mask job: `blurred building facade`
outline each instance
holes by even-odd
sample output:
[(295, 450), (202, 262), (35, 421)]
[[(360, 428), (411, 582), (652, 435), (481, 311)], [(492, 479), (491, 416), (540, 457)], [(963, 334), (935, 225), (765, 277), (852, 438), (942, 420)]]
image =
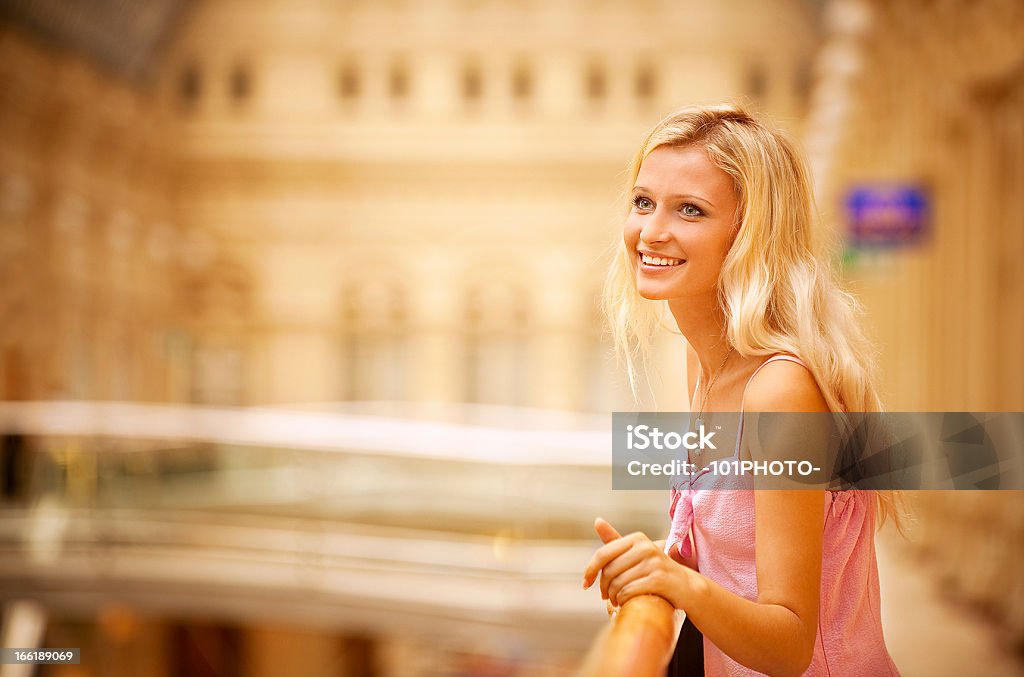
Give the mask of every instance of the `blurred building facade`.
[[(844, 220), (844, 200), (851, 186), (870, 184), (913, 185), (926, 190), (929, 216), (924, 237), (902, 247), (848, 250), (846, 277), (866, 308), (865, 319), (879, 342), (880, 382), (888, 409), (896, 411), (1020, 411), (1024, 406), (1024, 365), (1020, 347), (1024, 340), (1024, 211), (1024, 45), (1024, 3), (999, 0), (968, 4), (917, 2), (835, 2), (826, 11), (805, 140), (823, 208), (836, 223)], [(1024, 553), (1024, 526), (1021, 491), (932, 492), (907, 497), (912, 511), (908, 523), (922, 568), (942, 586), (943, 594), (995, 619), (1005, 644), (1024, 647), (1024, 579), (1015, 563)]]
[[(602, 411), (623, 400), (607, 361), (596, 309), (606, 247), (614, 236), (620, 172), (645, 129), (665, 111), (691, 99), (716, 100), (743, 91), (792, 122), (798, 118), (801, 80), (813, 47), (809, 10), (799, 2), (776, 3), (753, 11), (743, 3), (681, 9), (670, 3), (497, 3), (455, 1), (405, 4), (260, 3), (240, 22), (237, 2), (201, 4), (169, 61), (167, 80), (182, 93), (180, 78), (202, 78), (204, 85), (183, 117), (181, 220), (190, 226), (213, 228), (257, 279), (252, 302), (258, 328), (246, 349), (249, 400), (264, 402), (366, 400), (470, 402)], [(778, 11), (793, 25), (791, 41), (781, 50), (757, 27)], [(652, 18), (670, 29), (652, 40)]]
[[(861, 253), (846, 270), (879, 340), (883, 389), (892, 408), (1019, 408), (1024, 395), (1017, 380), (1020, 300), (1019, 243), (1019, 2), (995, 0), (965, 9), (916, 3), (834, 2), (827, 6), (822, 54), (811, 68), (817, 36), (815, 11), (800, 2), (770, 3), (755, 11), (740, 2), (682, 9), (660, 2), (539, 5), (463, 2), (421, 4), (243, 3), (209, 0), (167, 17), (170, 41), (131, 79), (79, 51), (54, 48), (14, 20), (3, 27), (2, 190), (3, 395), (5, 399), (93, 398), (235, 404), (361, 400), (477, 402), (602, 411), (629, 403), (602, 339), (596, 307), (606, 248), (615, 236), (622, 169), (642, 133), (663, 112), (689, 101), (745, 99), (800, 135), (808, 111), (805, 139), (826, 216), (842, 228), (842, 191), (860, 181), (911, 181), (927, 186), (932, 196), (930, 239), (893, 253)], [(679, 390), (681, 359), (665, 356), (670, 365), (655, 390), (668, 403)], [(650, 14), (689, 39), (658, 44), (649, 36)], [(770, 13), (790, 32), (781, 46), (763, 27)], [(937, 36), (956, 25), (956, 38), (940, 45)]]
[(147, 98), (112, 78), (101, 76), (85, 59), (57, 56), (5, 25), (0, 43), (3, 81), (2, 131), (2, 300), (3, 394), (4, 399), (169, 397), (159, 334), (185, 315), (173, 298), (181, 278), (180, 268), (165, 254), (178, 233), (170, 225), (171, 210), (167, 188), (168, 170), (159, 122), (151, 126)]
[[(608, 247), (618, 226), (621, 173), (644, 132), (659, 116), (683, 103), (745, 97), (795, 129), (801, 119), (814, 40), (814, 9), (802, 2), (719, 3), (683, 8), (671, 3), (496, 3), (459, 0), (426, 3), (240, 2), (213, 0), (191, 5), (140, 86), (119, 83), (74, 53), (48, 50), (9, 26), (6, 31), (5, 180), (11, 236), (7, 255), (42, 274), (38, 261), (48, 260), (55, 303), (19, 301), (40, 314), (36, 322), (7, 322), (8, 331), (41, 332), (49, 341), (6, 337), (12, 397), (147, 399), (225, 404), (370, 400), (473, 402), (603, 411), (628, 403), (603, 341), (596, 306)], [(41, 288), (4, 266), (26, 289), (4, 285), (11, 297)], [(669, 393), (680, 393), (681, 358), (665, 379)], [(760, 28), (775, 21), (786, 28), (788, 39), (781, 44)], [(51, 332), (50, 306), (69, 316)], [(68, 257), (92, 286), (76, 284)], [(19, 245), (39, 252), (19, 257)]]
[[(815, 41), (815, 6), (800, 1), (711, 3), (685, 8), (666, 2), (308, 2), (213, 0), (185, 4), (160, 0), (135, 6), (101, 5), (92, 18), (70, 6), (24, 3), (3, 26), (1, 182), (4, 187), (3, 399), (74, 399), (236, 405), (355, 402), (468, 403), (597, 412), (633, 405), (609, 355), (596, 306), (610, 244), (617, 236), (623, 170), (647, 128), (672, 108), (690, 102), (746, 98), (798, 131)], [(661, 497), (645, 503), (630, 492), (600, 500), (608, 480), (571, 465), (502, 470), (500, 482), (476, 477), (500, 469), (438, 460), (382, 470), (357, 452), (316, 461), (281, 450), (272, 456), (207, 440), (189, 446), (93, 436), (35, 440), (34, 487), (47, 492), (8, 512), (5, 532), (26, 557), (3, 562), (5, 599), (25, 585), (53, 611), (44, 642), (83, 646), (99, 674), (386, 674), (567, 674), (602, 621), (575, 591), (576, 568), (593, 546), (580, 502), (653, 532), (660, 528)], [(653, 387), (663, 402), (682, 401), (683, 361), (678, 337), (665, 336), (669, 367)], [(119, 33), (135, 52), (120, 51), (95, 35)], [(782, 46), (759, 27), (774, 22), (788, 33)], [(108, 572), (113, 587), (88, 579), (96, 565)], [(74, 533), (105, 534), (105, 543), (69, 540)], [(269, 559), (254, 555), (252, 538), (271, 545)], [(511, 413), (503, 425), (526, 426), (528, 418)], [(272, 516), (282, 528), (263, 532)]]
[(1013, 411), (1024, 409), (1024, 359), (1018, 347), (1024, 342), (1024, 272), (1018, 262), (1024, 252), (1024, 195), (1021, 191), (1024, 167), (1024, 43), (1024, 4), (1010, 0), (966, 4), (918, 2), (840, 2), (829, 7), (805, 141), (819, 182), (819, 197), (834, 221), (843, 222), (843, 197), (851, 185), (885, 182), (918, 185), (928, 192), (930, 220), (925, 238), (915, 244), (890, 250), (855, 252), (846, 276), (867, 309), (866, 317), (880, 346), (881, 381), (888, 407), (894, 410)]

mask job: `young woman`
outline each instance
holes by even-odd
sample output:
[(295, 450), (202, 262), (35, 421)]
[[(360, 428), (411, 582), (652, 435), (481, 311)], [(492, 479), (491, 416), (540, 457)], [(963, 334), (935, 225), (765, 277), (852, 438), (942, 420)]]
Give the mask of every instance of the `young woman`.
[[(657, 319), (655, 301), (664, 301), (686, 341), (691, 409), (700, 417), (710, 411), (807, 412), (878, 411), (882, 408), (871, 381), (871, 347), (858, 326), (856, 301), (839, 288), (831, 268), (830, 246), (816, 220), (808, 174), (801, 159), (786, 138), (738, 107), (688, 107), (661, 121), (646, 138), (633, 162), (630, 178), (631, 207), (606, 289), (606, 307), (633, 382), (637, 364)], [(644, 593), (661, 596), (688, 616), (670, 670), (701, 656), (686, 655), (689, 623), (703, 634), (703, 668), (709, 675), (898, 675), (882, 637), (874, 540), (876, 520), (892, 510), (890, 497), (869, 491), (783, 490), (725, 490), (707, 473), (671, 490), (671, 532), (664, 545), (638, 533), (622, 537), (603, 519), (594, 524), (603, 542), (584, 572), (584, 588), (600, 577), (601, 595), (616, 607)]]

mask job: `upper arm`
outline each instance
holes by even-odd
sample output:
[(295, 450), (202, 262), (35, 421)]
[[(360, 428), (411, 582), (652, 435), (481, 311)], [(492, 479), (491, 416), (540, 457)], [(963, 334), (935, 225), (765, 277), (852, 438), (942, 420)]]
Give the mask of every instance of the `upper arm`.
[(788, 609), (798, 618), (801, 632), (807, 643), (808, 650), (812, 650), (817, 627), (820, 601), (820, 589), (824, 508), (823, 489), (807, 490), (764, 490), (755, 492), (755, 563), (759, 603), (779, 605)]
[[(822, 488), (764, 490), (755, 492), (755, 526), (756, 570), (759, 602), (783, 606), (796, 614), (810, 651), (812, 650), (818, 621), (825, 497)], [(764, 366), (749, 384), (746, 399), (746, 409), (757, 412), (828, 412), (829, 408), (811, 372), (801, 365), (787, 361), (778, 361)]]

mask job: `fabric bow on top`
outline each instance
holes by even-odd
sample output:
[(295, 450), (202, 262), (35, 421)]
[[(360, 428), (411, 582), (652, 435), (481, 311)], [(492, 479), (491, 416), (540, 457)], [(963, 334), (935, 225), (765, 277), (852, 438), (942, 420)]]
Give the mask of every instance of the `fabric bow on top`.
[(671, 502), (669, 510), (669, 515), (671, 519), (671, 529), (666, 544), (666, 553), (672, 556), (673, 548), (677, 548), (679, 555), (686, 560), (693, 560), (693, 549), (689, 535), (693, 522), (694, 515), (693, 506), (693, 500), (694, 490), (687, 488), (683, 489), (673, 488), (671, 492)]

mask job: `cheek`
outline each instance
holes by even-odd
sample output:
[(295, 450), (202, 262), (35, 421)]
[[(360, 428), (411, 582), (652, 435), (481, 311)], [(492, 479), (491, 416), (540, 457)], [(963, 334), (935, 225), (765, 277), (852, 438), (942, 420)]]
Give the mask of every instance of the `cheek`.
[(704, 257), (710, 260), (716, 260), (720, 261), (724, 259), (731, 247), (732, 243), (732, 239), (731, 235), (723, 231), (717, 231), (709, 229), (700, 234), (700, 236), (692, 238), (688, 243), (690, 249), (697, 251)]
[(627, 220), (624, 225), (623, 230), (623, 240), (627, 247), (631, 249), (635, 249), (639, 242), (639, 238), (641, 230), (632, 220)]
[(719, 275), (730, 248), (730, 242), (725, 240), (707, 241), (696, 244), (692, 247), (694, 268), (692, 272), (703, 280), (712, 281), (717, 279)]
[(735, 240), (735, 236), (733, 233), (729, 233), (719, 244), (718, 251), (720, 262), (723, 262), (731, 250)]

